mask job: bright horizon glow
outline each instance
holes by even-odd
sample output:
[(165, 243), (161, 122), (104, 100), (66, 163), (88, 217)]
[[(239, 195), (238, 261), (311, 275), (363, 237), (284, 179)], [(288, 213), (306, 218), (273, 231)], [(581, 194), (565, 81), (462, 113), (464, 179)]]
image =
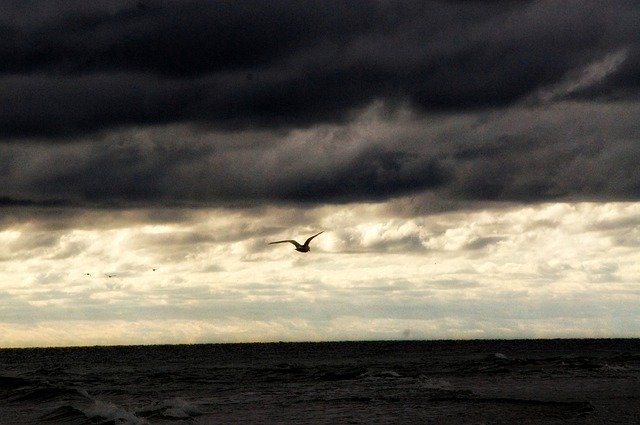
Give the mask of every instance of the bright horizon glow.
[[(146, 210), (88, 211), (69, 220), (63, 215), (45, 224), (19, 219), (0, 230), (0, 293), (0, 347), (163, 344), (244, 342), (412, 339), (494, 339), (579, 337), (640, 337), (640, 321), (636, 308), (640, 299), (637, 278), (640, 274), (640, 203), (552, 203), (532, 205), (496, 205), (491, 208), (426, 215), (392, 213), (411, 205), (411, 197), (386, 202), (313, 207), (299, 217), (294, 208), (272, 207), (257, 212), (220, 209), (194, 210), (178, 219), (151, 224)], [(297, 253), (290, 244), (268, 245), (269, 241), (285, 238), (303, 239), (321, 230), (326, 232), (314, 240), (309, 254)]]

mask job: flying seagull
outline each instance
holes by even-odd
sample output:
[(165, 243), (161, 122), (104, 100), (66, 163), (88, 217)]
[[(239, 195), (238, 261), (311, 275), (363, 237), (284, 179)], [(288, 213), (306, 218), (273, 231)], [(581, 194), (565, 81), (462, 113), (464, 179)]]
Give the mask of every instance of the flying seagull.
[(295, 250), (301, 252), (306, 252), (310, 251), (310, 249), (309, 244), (311, 240), (320, 234), (324, 232), (323, 231), (321, 232), (316, 234), (310, 237), (306, 240), (304, 244), (300, 245), (297, 241), (293, 240), (286, 240), (271, 242), (268, 244), (274, 244), (287, 242), (291, 243), (296, 246)]

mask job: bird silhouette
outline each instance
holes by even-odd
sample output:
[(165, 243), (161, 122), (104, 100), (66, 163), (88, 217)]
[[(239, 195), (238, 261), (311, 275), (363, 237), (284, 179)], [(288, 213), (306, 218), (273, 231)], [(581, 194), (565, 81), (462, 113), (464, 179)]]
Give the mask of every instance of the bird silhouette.
[(306, 240), (304, 244), (301, 244), (294, 240), (284, 240), (271, 242), (268, 244), (274, 244), (287, 242), (291, 243), (296, 246), (295, 250), (301, 252), (306, 252), (310, 251), (310, 249), (309, 244), (311, 240), (322, 233), (324, 232), (322, 231), (310, 237)]

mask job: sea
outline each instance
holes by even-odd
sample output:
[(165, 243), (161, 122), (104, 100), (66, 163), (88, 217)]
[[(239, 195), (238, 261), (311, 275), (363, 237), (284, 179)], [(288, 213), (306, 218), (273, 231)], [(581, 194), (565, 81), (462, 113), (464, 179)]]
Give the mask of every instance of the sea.
[(347, 342), (219, 344), (0, 349), (0, 424), (417, 424), (640, 424), (640, 339), (556, 339), (549, 340), (383, 341)]

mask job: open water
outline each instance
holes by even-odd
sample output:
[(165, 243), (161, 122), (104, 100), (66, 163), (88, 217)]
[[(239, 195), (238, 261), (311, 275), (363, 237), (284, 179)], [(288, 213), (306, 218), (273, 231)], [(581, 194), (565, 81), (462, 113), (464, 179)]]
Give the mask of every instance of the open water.
[(463, 424), (561, 424), (640, 423), (640, 339), (600, 340), (530, 340), (420, 341), (231, 344), (19, 349), (0, 349), (0, 424), (192, 424), (274, 423), (367, 424), (404, 423)]

